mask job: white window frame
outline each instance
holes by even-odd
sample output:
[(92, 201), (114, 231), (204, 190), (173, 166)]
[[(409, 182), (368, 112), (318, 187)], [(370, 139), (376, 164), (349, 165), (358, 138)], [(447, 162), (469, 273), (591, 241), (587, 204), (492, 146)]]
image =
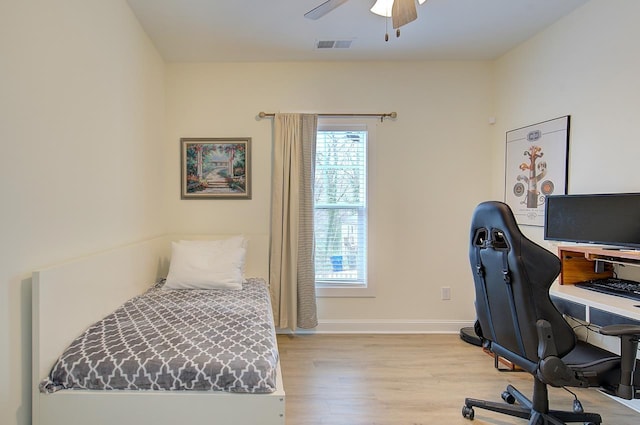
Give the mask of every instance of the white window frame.
[(316, 296), (321, 298), (326, 297), (375, 297), (374, 283), (371, 275), (370, 244), (371, 215), (369, 210), (371, 203), (371, 189), (372, 161), (375, 144), (375, 132), (376, 128), (375, 119), (363, 117), (359, 118), (338, 118), (320, 117), (318, 121), (318, 131), (347, 131), (351, 130), (358, 131), (367, 131), (367, 204), (366, 208), (367, 222), (367, 247), (366, 251), (367, 259), (367, 266), (365, 283), (316, 283)]

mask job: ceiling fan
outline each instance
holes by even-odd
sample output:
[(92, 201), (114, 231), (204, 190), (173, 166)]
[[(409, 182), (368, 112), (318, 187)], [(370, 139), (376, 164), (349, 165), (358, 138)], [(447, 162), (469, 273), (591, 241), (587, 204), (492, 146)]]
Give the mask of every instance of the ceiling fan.
[[(386, 1), (378, 0), (370, 10), (374, 13), (392, 18), (393, 28), (398, 29), (402, 26), (417, 19), (416, 0), (388, 0)], [(316, 20), (322, 17), (336, 8), (347, 2), (349, 0), (327, 0), (303, 15), (307, 18)], [(421, 5), (427, 0), (418, 0)]]

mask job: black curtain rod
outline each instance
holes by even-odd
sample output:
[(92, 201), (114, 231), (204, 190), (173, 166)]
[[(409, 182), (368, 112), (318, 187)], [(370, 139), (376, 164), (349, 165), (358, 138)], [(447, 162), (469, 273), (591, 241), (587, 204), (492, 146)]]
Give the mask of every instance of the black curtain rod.
[[(395, 111), (390, 113), (336, 113), (320, 113), (316, 115), (323, 117), (379, 117), (382, 122), (386, 118), (397, 119), (397, 114)], [(259, 112), (258, 117), (262, 119), (268, 117), (274, 117), (276, 113), (271, 113)]]

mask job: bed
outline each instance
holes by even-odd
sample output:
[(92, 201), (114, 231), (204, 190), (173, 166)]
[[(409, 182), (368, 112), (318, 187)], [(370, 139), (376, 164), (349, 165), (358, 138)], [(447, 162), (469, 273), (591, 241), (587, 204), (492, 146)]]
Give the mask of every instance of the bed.
[[(198, 423), (246, 425), (260, 424), (269, 425), (284, 424), (285, 395), (279, 361), (276, 365), (274, 388), (268, 388), (269, 392), (185, 391), (124, 390), (107, 391), (74, 389), (64, 389), (51, 393), (41, 393), (38, 387), (65, 348), (89, 326), (106, 316), (127, 301), (149, 290), (150, 286), (161, 277), (166, 276), (169, 265), (171, 241), (188, 237), (173, 235), (157, 238), (107, 251), (33, 272), (33, 425), (136, 424), (153, 424)], [(248, 245), (245, 276), (268, 276), (268, 235), (247, 235)], [(220, 239), (215, 236), (203, 236), (195, 239)]]

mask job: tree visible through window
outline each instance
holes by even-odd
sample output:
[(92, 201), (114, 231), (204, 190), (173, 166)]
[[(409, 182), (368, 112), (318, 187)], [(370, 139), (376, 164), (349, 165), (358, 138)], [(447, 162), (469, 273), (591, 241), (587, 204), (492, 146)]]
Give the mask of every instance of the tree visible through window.
[(315, 214), (315, 235), (316, 243), (315, 252), (316, 284), (342, 285), (347, 284), (366, 285), (367, 207), (367, 130), (318, 130), (316, 145), (315, 192), (314, 206)]

